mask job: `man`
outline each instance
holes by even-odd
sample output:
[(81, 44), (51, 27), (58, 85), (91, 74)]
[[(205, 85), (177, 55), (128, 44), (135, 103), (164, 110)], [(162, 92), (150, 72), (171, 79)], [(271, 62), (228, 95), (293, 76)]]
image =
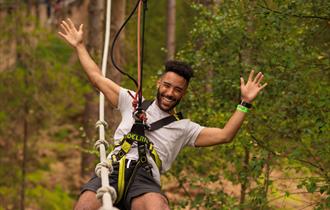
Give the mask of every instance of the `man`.
[[(226, 124), (224, 128), (215, 128), (203, 127), (187, 119), (180, 120), (173, 122), (154, 131), (146, 131), (145, 135), (152, 142), (162, 164), (160, 169), (161, 173), (167, 171), (181, 149), (185, 146), (203, 147), (227, 143), (231, 142), (241, 126), (250, 104), (257, 95), (267, 84), (260, 85), (264, 75), (260, 72), (254, 77), (254, 73), (252, 70), (246, 84), (241, 77), (241, 97), (242, 101), (235, 112)], [(129, 132), (134, 122), (132, 115), (133, 110), (132, 105), (132, 92), (121, 87), (112, 81), (102, 76), (99, 68), (91, 58), (88, 53), (83, 43), (83, 24), (77, 30), (69, 18), (67, 21), (62, 21), (61, 26), (62, 32), (58, 32), (60, 36), (76, 49), (80, 61), (91, 83), (102, 92), (112, 105), (121, 111), (122, 120), (116, 131), (114, 138), (117, 141)], [(192, 71), (189, 66), (181, 62), (173, 61), (167, 63), (165, 72), (157, 82), (157, 86), (158, 90), (156, 100), (147, 108), (146, 113), (148, 119), (148, 123), (151, 123), (173, 114), (173, 109), (180, 101), (186, 93), (190, 79), (192, 76)], [(117, 205), (121, 209), (147, 210), (150, 209), (169, 209), (168, 201), (162, 193), (160, 189), (159, 172), (153, 160), (149, 158), (148, 162), (153, 166), (151, 173), (143, 167), (139, 167), (126, 193)], [(84, 187), (77, 203), (74, 209), (98, 209), (101, 205), (100, 201), (96, 200), (95, 193), (100, 186), (100, 179), (94, 176)], [(125, 167), (126, 181), (129, 180), (133, 165), (137, 165), (136, 161), (139, 157), (137, 150), (136, 145), (132, 145), (131, 150), (127, 153), (125, 157), (128, 161)], [(117, 179), (119, 166), (114, 165), (115, 170), (110, 177), (110, 184), (115, 187), (118, 193), (118, 186)], [(120, 148), (119, 146), (112, 154), (116, 154)]]

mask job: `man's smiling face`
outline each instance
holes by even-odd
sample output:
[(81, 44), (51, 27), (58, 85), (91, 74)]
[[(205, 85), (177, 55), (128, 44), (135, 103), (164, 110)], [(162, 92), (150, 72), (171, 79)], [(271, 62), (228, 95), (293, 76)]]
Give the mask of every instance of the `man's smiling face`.
[(157, 85), (158, 90), (157, 95), (157, 103), (160, 109), (166, 112), (170, 111), (180, 102), (181, 98), (185, 95), (188, 84), (188, 82), (181, 76), (173, 72), (169, 71), (170, 72), (167, 72), (158, 80)]

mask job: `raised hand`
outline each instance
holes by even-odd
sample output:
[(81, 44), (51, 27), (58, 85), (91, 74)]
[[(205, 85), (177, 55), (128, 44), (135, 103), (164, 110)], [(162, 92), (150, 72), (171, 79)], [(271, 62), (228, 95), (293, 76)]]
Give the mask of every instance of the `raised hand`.
[(80, 44), (83, 43), (83, 24), (80, 25), (78, 31), (75, 27), (72, 21), (69, 18), (65, 21), (63, 20), (60, 25), (60, 27), (62, 31), (59, 31), (58, 34), (71, 45), (71, 46), (76, 47)]
[(261, 82), (263, 80), (264, 76), (260, 71), (254, 78), (254, 71), (253, 69), (250, 73), (247, 83), (245, 84), (243, 77), (240, 78), (241, 84), (240, 88), (241, 90), (241, 99), (249, 103), (250, 103), (254, 100), (257, 95), (263, 88), (267, 86), (267, 83), (266, 83), (262, 85)]

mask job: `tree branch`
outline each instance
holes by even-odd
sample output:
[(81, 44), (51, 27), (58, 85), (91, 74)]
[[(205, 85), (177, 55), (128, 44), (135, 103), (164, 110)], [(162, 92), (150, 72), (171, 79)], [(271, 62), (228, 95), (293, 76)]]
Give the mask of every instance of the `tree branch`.
[(278, 14), (285, 16), (289, 16), (298, 18), (313, 19), (318, 19), (330, 21), (330, 17), (322, 16), (309, 15), (297, 14), (287, 14), (280, 11), (274, 10), (266, 6), (265, 6), (258, 4), (258, 6), (262, 8), (272, 12)]
[[(271, 153), (272, 155), (280, 157), (288, 158), (288, 155), (282, 154), (274, 151), (265, 145), (260, 141), (252, 134), (251, 135), (252, 139), (262, 148)], [(324, 173), (318, 173), (321, 175), (328, 177), (327, 172), (320, 166), (306, 160), (301, 159), (297, 158), (295, 159), (293, 159), (298, 161), (309, 165), (319, 170)]]

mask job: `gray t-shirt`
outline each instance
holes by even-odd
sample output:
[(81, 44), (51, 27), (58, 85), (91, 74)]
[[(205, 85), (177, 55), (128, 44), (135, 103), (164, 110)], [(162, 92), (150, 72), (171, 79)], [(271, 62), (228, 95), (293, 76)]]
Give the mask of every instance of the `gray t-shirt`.
[[(148, 139), (153, 143), (156, 150), (162, 162), (162, 173), (168, 170), (182, 148), (186, 146), (194, 146), (196, 139), (203, 127), (198, 124), (193, 122), (188, 119), (184, 119), (177, 121), (173, 122), (157, 130), (153, 131), (146, 131), (145, 134)], [(115, 141), (119, 141), (123, 136), (129, 132), (134, 122), (132, 115), (133, 110), (132, 103), (133, 100), (129, 93), (127, 89), (121, 88), (119, 95), (118, 104), (118, 109), (121, 113), (122, 117), (122, 120), (117, 129), (114, 136)], [(147, 118), (147, 123), (150, 124), (170, 115), (166, 112), (165, 112), (160, 109), (155, 100), (149, 107), (146, 112)], [(138, 153), (136, 145), (132, 145), (132, 148), (126, 156), (127, 160), (128, 159), (138, 160)], [(136, 92), (130, 91), (131, 95), (135, 95)], [(114, 152), (117, 152), (121, 148), (116, 148)]]

